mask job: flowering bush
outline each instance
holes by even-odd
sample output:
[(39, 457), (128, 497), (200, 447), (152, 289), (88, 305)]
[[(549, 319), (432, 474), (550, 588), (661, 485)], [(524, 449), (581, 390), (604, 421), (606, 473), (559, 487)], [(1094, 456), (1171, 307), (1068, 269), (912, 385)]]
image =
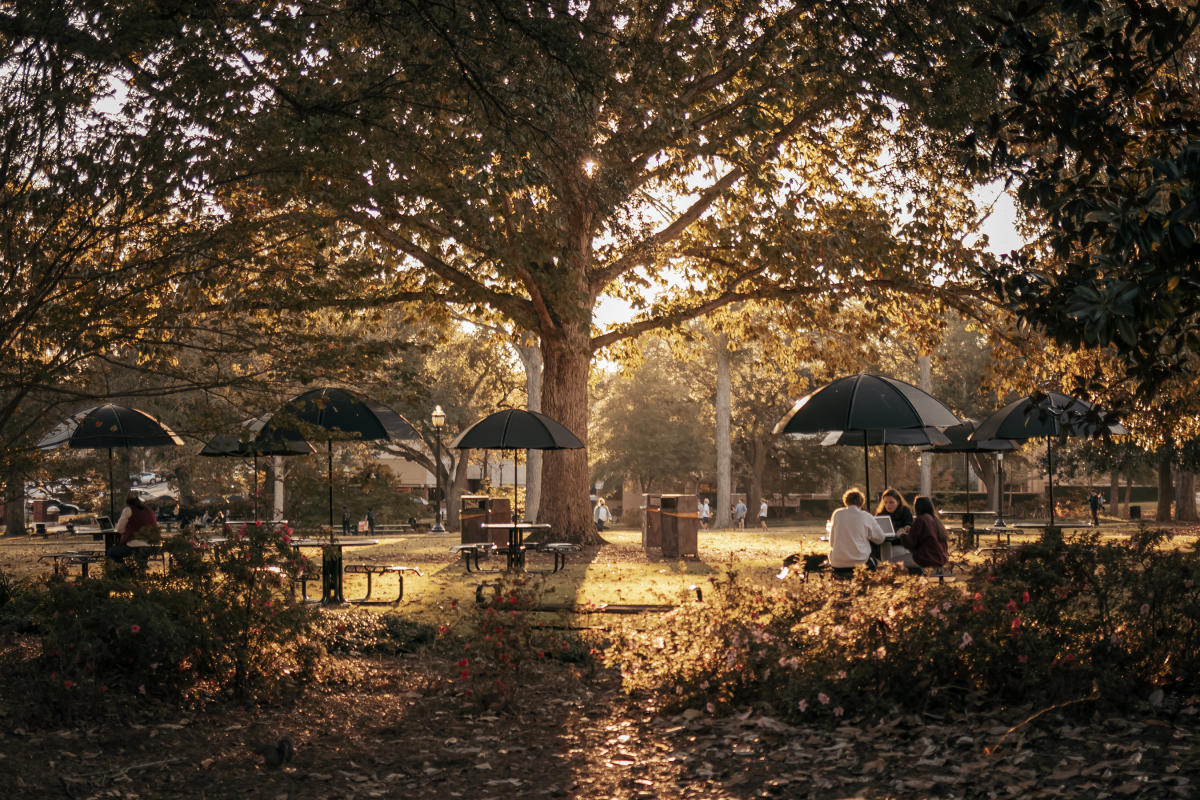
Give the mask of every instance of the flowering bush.
[(454, 617), (439, 626), (438, 634), (444, 647), (455, 657), (452, 679), (463, 696), (471, 699), (484, 708), (500, 709), (506, 707), (514, 698), (516, 689), (536, 665), (548, 661), (583, 663), (589, 660), (593, 651), (575, 636), (562, 631), (541, 627), (531, 616), (541, 597), (541, 584), (522, 575), (483, 586), (480, 602), (464, 606), (452, 603)]
[(287, 531), (247, 525), (216, 547), (183, 535), (164, 544), (173, 564), (166, 575), (134, 569), (108, 568), (103, 577), (73, 582), (53, 577), (33, 596), (29, 617), (41, 639), (41, 651), (26, 678), (47, 709), (76, 717), (98, 709), (89, 702), (108, 696), (145, 695), (175, 702), (222, 691), (246, 699), (308, 672), (315, 654), (307, 637), (313, 612), (294, 601), (289, 577), (297, 567), (297, 558), (286, 542)]
[(745, 702), (770, 702), (778, 714), (799, 719), (830, 718), (897, 707), (915, 709), (1002, 702), (1054, 703), (1085, 697), (1118, 704), (1145, 697), (1155, 688), (1188, 692), (1200, 691), (1200, 560), (1195, 552), (1162, 552), (1152, 536), (1127, 544), (1100, 544), (1095, 536), (1028, 547), (961, 584), (936, 584), (884, 571), (863, 574), (848, 582), (822, 582), (770, 589), (744, 583), (733, 573), (715, 581), (709, 603), (683, 605), (652, 629), (631, 634), (609, 657), (621, 667), (627, 690), (657, 695), (667, 708), (702, 707), (714, 712)]

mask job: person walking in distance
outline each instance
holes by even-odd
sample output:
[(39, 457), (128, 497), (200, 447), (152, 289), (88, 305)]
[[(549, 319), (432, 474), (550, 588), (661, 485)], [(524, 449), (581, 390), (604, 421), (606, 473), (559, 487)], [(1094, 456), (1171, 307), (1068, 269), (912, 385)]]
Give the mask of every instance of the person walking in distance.
[(598, 531), (603, 531), (611, 518), (611, 514), (603, 498), (598, 498), (596, 506), (594, 510), (594, 520)]

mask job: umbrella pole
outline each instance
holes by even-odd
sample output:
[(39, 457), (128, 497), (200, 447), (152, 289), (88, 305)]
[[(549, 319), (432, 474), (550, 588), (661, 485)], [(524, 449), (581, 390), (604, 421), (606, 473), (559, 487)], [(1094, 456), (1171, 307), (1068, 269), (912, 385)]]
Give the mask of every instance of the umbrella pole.
[(108, 462), (109, 493), (110, 497), (110, 520), (115, 518), (115, 488), (113, 474), (113, 458), (112, 447), (107, 448)]
[(519, 521), (518, 498), (518, 484), (517, 480), (518, 468), (518, 461), (520, 450), (513, 450), (514, 464), (514, 472), (513, 476), (514, 484), (513, 509), (512, 515), (514, 524)]
[(331, 540), (334, 534), (334, 512), (332, 466), (332, 446), (331, 439), (327, 439), (327, 473), (328, 495), (329, 524), (331, 532)]
[(1048, 467), (1049, 489), (1049, 503), (1050, 507), (1049, 518), (1049, 525), (1054, 527), (1055, 523), (1054, 477), (1053, 447), (1053, 436), (1049, 436), (1047, 441), (1048, 443)]
[(868, 508), (871, 503), (870, 483), (869, 472), (869, 447), (866, 442), (866, 436), (864, 433), (864, 459), (865, 481), (865, 488), (866, 496), (865, 501)]
[(885, 441), (883, 445), (883, 481), (885, 489), (890, 485), (888, 479), (888, 445)]
[(966, 504), (965, 511), (968, 515), (970, 511), (971, 488), (970, 483), (970, 469), (969, 452), (964, 451), (965, 480), (966, 498)]

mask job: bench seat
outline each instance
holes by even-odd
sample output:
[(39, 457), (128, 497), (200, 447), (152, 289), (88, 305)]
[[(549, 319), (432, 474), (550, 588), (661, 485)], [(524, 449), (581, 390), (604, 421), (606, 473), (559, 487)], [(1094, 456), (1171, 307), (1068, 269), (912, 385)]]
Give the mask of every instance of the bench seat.
[[(346, 574), (361, 574), (366, 576), (367, 583), (366, 592), (363, 598), (349, 601), (356, 604), (366, 604), (397, 605), (402, 600), (404, 592), (404, 573), (412, 572), (419, 576), (422, 574), (419, 568), (393, 564), (372, 563), (368, 562), (364, 563), (355, 563), (345, 564), (342, 571)], [(372, 580), (375, 575), (393, 574), (397, 577), (398, 585), (398, 594), (394, 600), (372, 600)]]

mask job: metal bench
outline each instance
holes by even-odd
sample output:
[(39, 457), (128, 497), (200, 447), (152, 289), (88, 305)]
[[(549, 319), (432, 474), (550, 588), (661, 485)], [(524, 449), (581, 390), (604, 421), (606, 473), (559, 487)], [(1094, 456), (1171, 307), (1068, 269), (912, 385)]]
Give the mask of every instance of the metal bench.
[(81, 571), (80, 578), (89, 578), (89, 566), (94, 563), (100, 563), (104, 561), (105, 555), (97, 551), (72, 551), (70, 552), (50, 553), (39, 556), (38, 561), (52, 560), (54, 565), (54, 573), (59, 574), (65, 574), (67, 566), (79, 566)]
[(480, 542), (455, 545), (449, 548), (451, 552), (461, 556), (468, 572), (495, 571), (493, 570), (483, 570), (480, 566), (480, 559), (489, 557), (495, 551), (495, 546), (489, 542)]
[[(413, 572), (419, 576), (422, 574), (418, 568), (391, 564), (363, 563), (344, 564), (343, 572), (347, 574), (362, 574), (366, 576), (367, 584), (365, 596), (360, 599), (348, 601), (357, 604), (397, 605), (402, 600), (404, 592), (404, 572)], [(374, 575), (395, 574), (398, 581), (398, 593), (395, 600), (372, 600), (372, 580)]]
[(553, 554), (554, 562), (552, 572), (556, 573), (565, 567), (567, 556), (572, 553), (576, 553), (581, 550), (581, 546), (574, 543), (547, 543), (536, 545), (536, 552)]

